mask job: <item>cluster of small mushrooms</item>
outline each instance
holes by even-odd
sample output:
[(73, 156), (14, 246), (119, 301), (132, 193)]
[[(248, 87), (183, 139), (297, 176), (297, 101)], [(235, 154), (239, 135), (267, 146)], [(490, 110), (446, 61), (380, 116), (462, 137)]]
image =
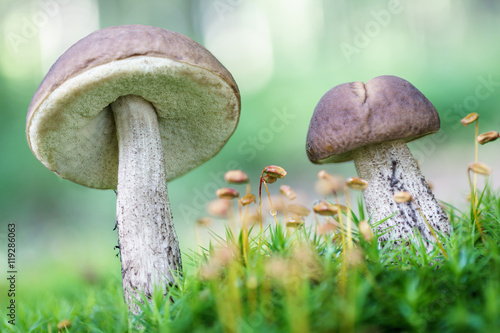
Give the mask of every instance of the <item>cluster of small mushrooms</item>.
[[(127, 25), (107, 28), (95, 32), (79, 41), (62, 54), (46, 75), (34, 95), (28, 110), (26, 130), (29, 146), (36, 157), (49, 169), (61, 177), (91, 188), (117, 190), (117, 223), (124, 295), (131, 311), (139, 312), (135, 301), (141, 294), (152, 295), (155, 285), (166, 290), (182, 273), (181, 257), (177, 238), (172, 221), (167, 193), (167, 181), (180, 176), (210, 159), (222, 148), (237, 126), (241, 107), (239, 90), (232, 76), (209, 51), (186, 36), (159, 28), (140, 25)], [(307, 155), (313, 163), (343, 162), (354, 159), (360, 177), (370, 184), (364, 192), (366, 208), (373, 222), (390, 217), (379, 228), (393, 227), (379, 240), (399, 240), (409, 238), (418, 230), (431, 249), (433, 241), (429, 229), (421, 219), (424, 215), (431, 227), (442, 233), (449, 233), (450, 226), (447, 217), (435, 199), (405, 143), (436, 131), (439, 127), (439, 117), (433, 106), (418, 90), (405, 80), (392, 76), (381, 76), (368, 81), (342, 84), (329, 91), (320, 101), (312, 118), (307, 139)], [(406, 203), (394, 203), (393, 194), (404, 190), (412, 194), (414, 200)]]

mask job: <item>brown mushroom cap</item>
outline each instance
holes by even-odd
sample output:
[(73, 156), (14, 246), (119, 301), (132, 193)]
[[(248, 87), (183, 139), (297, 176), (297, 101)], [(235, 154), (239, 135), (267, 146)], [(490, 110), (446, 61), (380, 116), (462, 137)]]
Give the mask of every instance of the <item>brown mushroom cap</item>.
[(440, 127), (440, 120), (437, 111), (428, 99), (408, 81), (395, 76), (380, 76), (374, 78), (366, 83), (360, 82), (344, 83), (333, 88), (324, 95), (319, 102), (312, 117), (307, 137), (306, 151), (309, 158), (313, 163), (334, 163), (352, 160), (354, 150), (365, 145), (401, 139), (407, 142), (438, 131)]
[(69, 48), (53, 65), (35, 93), (28, 110), (26, 130), (30, 148), (38, 159), (48, 168), (62, 177), (83, 185), (96, 188), (117, 188), (118, 147), (112, 111), (109, 105), (122, 95), (137, 95), (152, 103), (156, 110), (164, 149), (167, 180), (177, 177), (210, 159), (220, 150), (236, 128), (239, 119), (240, 99), (238, 88), (232, 76), (209, 51), (186, 36), (159, 28), (139, 25), (127, 25), (107, 28), (94, 32)]

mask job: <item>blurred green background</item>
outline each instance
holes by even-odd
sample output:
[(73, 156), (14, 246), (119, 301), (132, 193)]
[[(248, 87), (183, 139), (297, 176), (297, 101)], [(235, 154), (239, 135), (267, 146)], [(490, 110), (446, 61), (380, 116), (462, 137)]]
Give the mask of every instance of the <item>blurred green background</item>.
[[(98, 270), (119, 269), (119, 260), (114, 257), (117, 235), (113, 228), (115, 220), (115, 194), (111, 191), (88, 189), (57, 177), (43, 166), (29, 150), (25, 133), (25, 116), (31, 97), (53, 62), (72, 44), (97, 29), (121, 24), (147, 24), (173, 30), (191, 37), (211, 51), (233, 75), (241, 90), (242, 110), (238, 128), (221, 152), (207, 163), (169, 184), (169, 195), (182, 251), (189, 252), (195, 249), (194, 228), (197, 217), (205, 216), (204, 205), (215, 197), (215, 190), (221, 186), (224, 172), (233, 168), (240, 168), (249, 174), (256, 190), (259, 173), (265, 165), (274, 164), (284, 167), (290, 174), (279, 184), (271, 185), (271, 191), (277, 193), (278, 185), (289, 184), (299, 193), (298, 200), (307, 206), (320, 197), (313, 191), (317, 172), (322, 169), (347, 177), (355, 175), (354, 163), (321, 166), (310, 164), (305, 153), (305, 140), (309, 122), (316, 104), (326, 91), (338, 84), (353, 81), (366, 81), (378, 75), (397, 75), (410, 81), (428, 97), (440, 113), (443, 127), (439, 133), (410, 144), (438, 198), (458, 206), (465, 205), (464, 197), (467, 191), (466, 167), (473, 159), (473, 128), (462, 127), (458, 121), (469, 112), (480, 112), (480, 132), (500, 129), (500, 42), (500, 2), (493, 0), (350, 1), (300, 0), (155, 0), (148, 1), (114, 0), (30, 0), (18, 1), (0, 0), (0, 154), (1, 259), (6, 257), (6, 223), (16, 223), (20, 272), (36, 271), (40, 279), (58, 263)], [(495, 168), (490, 181), (494, 181), (500, 160), (498, 142), (480, 148), (479, 159)], [(221, 224), (213, 227), (221, 231)]]

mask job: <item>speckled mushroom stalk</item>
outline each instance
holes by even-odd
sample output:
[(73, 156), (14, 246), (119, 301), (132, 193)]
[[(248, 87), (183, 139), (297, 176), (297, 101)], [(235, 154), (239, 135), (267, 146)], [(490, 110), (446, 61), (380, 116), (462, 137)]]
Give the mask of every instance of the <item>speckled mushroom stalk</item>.
[(119, 98), (111, 104), (117, 131), (119, 156), (117, 196), (117, 222), (122, 268), (122, 281), (125, 299), (137, 314), (138, 308), (134, 305), (134, 299), (140, 299), (140, 293), (144, 293), (147, 297), (153, 295), (154, 287), (174, 284), (175, 273), (182, 270), (181, 258), (178, 241), (172, 222), (167, 192), (165, 164), (156, 111), (151, 103), (138, 96), (128, 95)]
[[(391, 232), (380, 237), (378, 241), (388, 241), (390, 237), (395, 241), (395, 245), (399, 244), (401, 239), (406, 239), (408, 245), (408, 239), (414, 238), (417, 231), (421, 234), (427, 251), (431, 251), (436, 240), (423, 219), (422, 214), (433, 229), (438, 233), (448, 234), (450, 230), (448, 218), (434, 196), (404, 140), (395, 140), (382, 143), (374, 144), (358, 148), (354, 153), (354, 161), (359, 176), (368, 181), (368, 186), (363, 193), (364, 200), (367, 212), (373, 221), (378, 221), (394, 215), (378, 227), (380, 233), (383, 229), (391, 228)], [(402, 191), (410, 192), (414, 201), (399, 203), (395, 202), (393, 195)]]

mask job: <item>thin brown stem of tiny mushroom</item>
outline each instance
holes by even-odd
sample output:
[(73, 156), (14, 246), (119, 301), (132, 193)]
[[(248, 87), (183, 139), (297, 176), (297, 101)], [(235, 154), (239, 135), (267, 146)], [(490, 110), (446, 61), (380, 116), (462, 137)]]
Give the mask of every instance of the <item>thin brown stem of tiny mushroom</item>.
[[(429, 188), (416, 162), (410, 152), (404, 140), (396, 140), (382, 143), (374, 144), (359, 148), (354, 153), (354, 159), (358, 175), (369, 183), (363, 194), (368, 215), (376, 222), (388, 218), (376, 228), (381, 234), (389, 228), (389, 232), (380, 237), (378, 241), (390, 241), (398, 245), (401, 241), (416, 237), (415, 229), (419, 231), (424, 241), (427, 251), (433, 250), (433, 237), (432, 233), (416, 208), (420, 207), (430, 226), (439, 233), (446, 234), (450, 232), (448, 218)], [(392, 198), (394, 194), (402, 191), (412, 193), (416, 204), (412, 203), (399, 206)]]
[(277, 213), (272, 202), (272, 201), (269, 190), (268, 189), (267, 183), (264, 179), (263, 182), (267, 193), (270, 206), (270, 210), (271, 214), (274, 218), (276, 223), (277, 226), (279, 223), (277, 219)]
[[(343, 222), (342, 211), (339, 210), (339, 218), (341, 235), (342, 247), (342, 255), (341, 278), (341, 291), (342, 295), (345, 295), (346, 291), (347, 279), (347, 256), (349, 252), (350, 248), (346, 245), (346, 237)], [(340, 207), (339, 201), (338, 198), (336, 191), (334, 194), (337, 206)]]
[(182, 272), (181, 256), (178, 241), (172, 221), (167, 192), (165, 164), (156, 111), (152, 104), (138, 96), (128, 95), (121, 97), (111, 104), (116, 126), (119, 152), (119, 159), (117, 195), (117, 221), (122, 269), (122, 280), (125, 299), (131, 312), (138, 313), (139, 307), (133, 302), (143, 293), (148, 299), (152, 296), (156, 285), (165, 293), (167, 287), (175, 284), (177, 272)]
[(346, 229), (347, 237), (347, 248), (352, 250), (353, 246), (352, 227), (351, 208), (350, 197), (349, 188), (346, 182), (344, 185), (344, 191), (346, 199), (347, 213), (346, 211), (347, 223), (346, 221), (347, 227), (347, 231)]
[[(262, 234), (263, 230), (263, 226), (262, 207), (262, 196), (261, 191), (262, 193), (262, 187), (264, 171), (262, 171), (259, 182), (259, 186), (258, 199), (259, 200), (258, 204), (259, 210), (258, 208), (258, 213), (260, 229), (260, 234)], [(259, 235), (259, 239), (261, 238)], [(260, 246), (260, 242), (259, 240), (259, 244)]]
[(239, 199), (238, 202), (240, 208), (240, 212), (242, 227), (242, 243), (244, 260), (247, 267), (248, 267), (248, 261), (249, 241), (249, 236), (247, 223), (246, 219), (248, 214), (248, 204), (247, 207), (246, 206), (244, 217), (241, 213), (241, 199)]
[(242, 227), (242, 239), (243, 255), (245, 264), (248, 268), (248, 248), (249, 250), (248, 241), (248, 228), (244, 219), (242, 211), (242, 207), (241, 200), (238, 192), (238, 196), (236, 199), (237, 201), (240, 220)]
[[(344, 254), (347, 248), (345, 230), (343, 222), (342, 211), (339, 210), (339, 214), (338, 215), (340, 225), (341, 237), (342, 247)], [(335, 199), (336, 205), (340, 208), (341, 206), (339, 202), (338, 196), (336, 192), (333, 193)]]
[[(275, 219), (277, 225), (279, 224), (276, 215), (269, 191), (268, 188), (266, 179), (265, 168), (261, 174), (259, 185), (259, 205), (260, 227), (260, 231), (262, 234), (263, 229), (262, 210), (262, 203), (261, 196), (262, 184), (264, 184), (268, 197), (270, 205), (271, 212)], [(274, 181), (272, 182), (275, 182), (277, 178), (271, 177), (266, 177), (269, 179)]]
[(476, 177), (478, 173), (487, 176), (491, 173), (491, 168), (482, 163), (478, 162), (476, 163), (470, 164), (467, 172), (468, 176), (469, 183), (471, 190), (471, 201), (474, 218), (477, 227), (480, 233), (483, 244), (485, 241), (482, 224), (480, 222), (480, 217), (478, 211), (478, 206), (479, 201), (477, 199), (477, 194), (476, 183), (473, 190), (473, 185), (471, 180), (470, 173), (472, 171)]
[[(479, 119), (477, 118), (475, 121), (475, 135), (474, 139), (475, 143), (475, 154), (474, 163), (478, 163), (478, 147), (479, 143), (478, 136), (478, 132), (479, 128), (478, 127), (478, 123)], [(474, 192), (477, 193), (477, 175), (475, 172), (474, 177)], [(475, 205), (477, 205), (477, 201), (476, 199)], [(477, 200), (477, 195), (475, 195), (475, 196)]]
[[(476, 197), (477, 193), (476, 188), (476, 183), (472, 183), (470, 172), (470, 167), (467, 172), (471, 194), (470, 198), (471, 202), (474, 219), (482, 240), (484, 244), (484, 237), (482, 232), (482, 228), (479, 221), (477, 211), (477, 202)], [(477, 175), (477, 174), (474, 173), (474, 180), (476, 179)]]

